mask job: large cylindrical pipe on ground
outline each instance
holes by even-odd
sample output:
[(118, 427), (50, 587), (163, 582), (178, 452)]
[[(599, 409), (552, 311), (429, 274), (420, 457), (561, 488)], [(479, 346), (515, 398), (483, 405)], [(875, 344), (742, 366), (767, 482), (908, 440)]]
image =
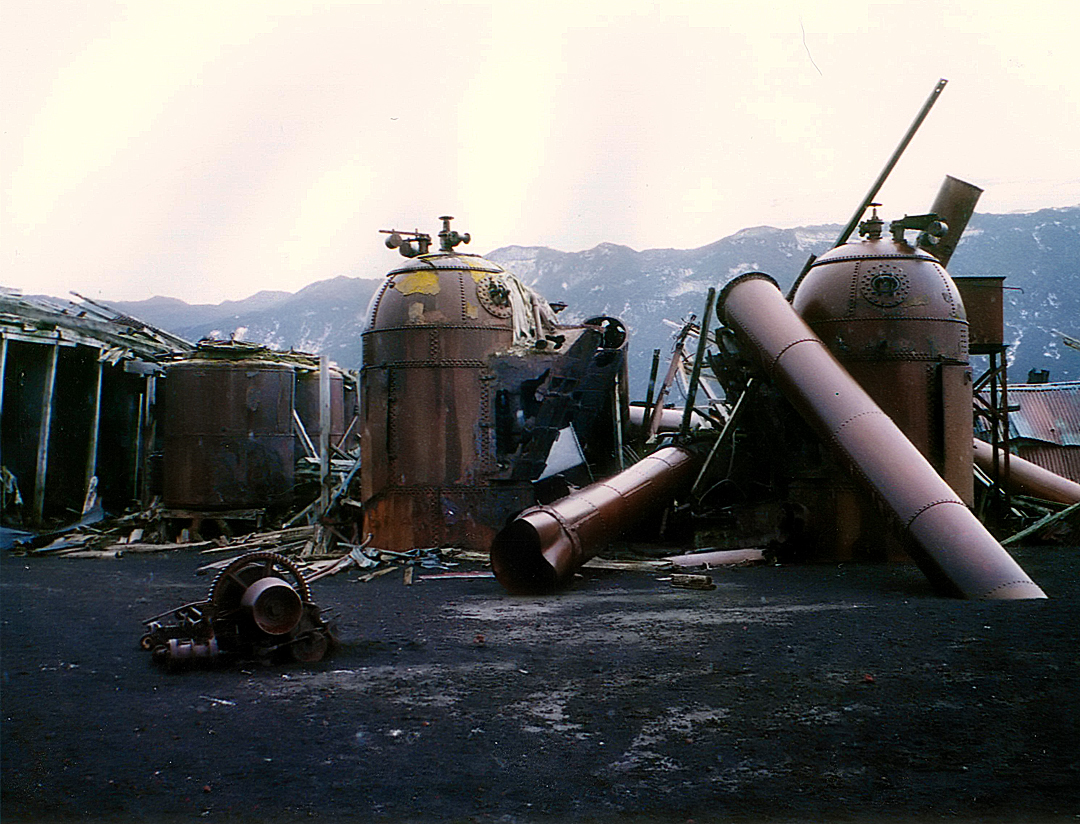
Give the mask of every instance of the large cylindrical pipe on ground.
[(590, 485), (550, 505), (533, 507), (524, 511), (496, 536), (491, 546), (491, 562), (496, 577), (507, 590), (516, 594), (540, 594), (553, 591), (570, 579), (576, 570), (610, 541), (639, 521), (659, 504), (665, 503), (692, 480), (697, 461), (691, 452), (679, 447), (663, 447), (612, 478)]
[(911, 554), (938, 591), (975, 599), (1045, 598), (1045, 594), (996, 541), (897, 426), (848, 373), (788, 303), (773, 280), (765, 274), (753, 273), (738, 277), (725, 286), (718, 303), (718, 314), (760, 363), (788, 400), (901, 526)]
[[(1040, 498), (1046, 500), (1068, 505), (1080, 503), (1080, 484), (1059, 475), (1019, 456), (1010, 455), (1008, 461), (1008, 477), (1006, 482), (1010, 492)], [(976, 438), (974, 442), (974, 460), (976, 465), (986, 473), (992, 476), (993, 470), (993, 446)]]

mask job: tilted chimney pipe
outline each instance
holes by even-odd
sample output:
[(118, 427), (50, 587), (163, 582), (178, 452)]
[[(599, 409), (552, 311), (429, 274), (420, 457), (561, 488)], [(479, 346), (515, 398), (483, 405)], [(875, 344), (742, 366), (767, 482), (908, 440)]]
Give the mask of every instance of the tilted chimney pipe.
[(717, 313), (756, 358), (779, 389), (860, 482), (871, 492), (900, 525), (910, 553), (934, 586), (944, 593), (975, 599), (1014, 599), (1047, 597), (991, 535), (906, 436), (857, 383), (785, 299), (774, 280), (763, 273), (749, 273), (728, 282), (718, 300)]

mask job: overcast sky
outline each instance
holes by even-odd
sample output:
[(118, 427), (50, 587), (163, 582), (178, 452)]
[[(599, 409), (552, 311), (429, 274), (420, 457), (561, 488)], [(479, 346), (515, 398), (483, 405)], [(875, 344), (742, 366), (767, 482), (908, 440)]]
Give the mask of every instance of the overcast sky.
[(483, 253), (504, 245), (543, 245), (574, 252), (607, 241), (639, 249), (700, 247), (746, 227), (846, 222), (940, 77), (950, 82), (882, 194), (885, 218), (926, 211), (946, 173), (985, 188), (979, 212), (1004, 212), (1080, 204), (1080, 8), (1074, 0), (950, 0), (890, 2), (481, 2), (397, 3), (209, 2), (2, 0), (0, 4), (0, 267), (0, 285), (63, 296), (71, 289), (106, 301), (170, 295), (193, 303), (242, 298), (263, 289), (293, 290), (336, 275), (379, 277), (401, 259), (382, 245), (382, 227), (438, 232), (437, 216), (448, 213), (475, 239), (465, 251)]

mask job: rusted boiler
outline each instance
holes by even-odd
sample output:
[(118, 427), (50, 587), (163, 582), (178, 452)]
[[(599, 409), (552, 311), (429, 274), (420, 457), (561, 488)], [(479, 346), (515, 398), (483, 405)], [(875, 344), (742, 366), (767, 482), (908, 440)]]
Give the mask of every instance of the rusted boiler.
[(1040, 598), (1046, 596), (989, 533), (895, 422), (854, 378), (786, 302), (773, 280), (764, 274), (750, 272), (728, 283), (717, 303), (719, 315), (738, 336), (741, 343), (841, 464), (857, 479), (860, 492), (874, 500), (888, 518), (906, 548), (933, 583), (941, 592), (976, 599), (1011, 599)]
[(438, 252), (429, 252), (429, 235), (391, 232), (386, 245), (400, 250), (409, 261), (391, 271), (371, 302), (363, 338), (363, 367), (361, 377), (361, 479), (365, 533), (371, 533), (374, 546), (395, 551), (424, 546), (454, 546), (485, 550), (507, 518), (535, 503), (534, 482), (555, 471), (571, 468), (610, 450), (611, 426), (597, 425), (611, 418), (612, 404), (626, 401), (614, 391), (625, 368), (626, 332), (616, 320), (602, 317), (578, 326), (560, 326), (548, 302), (496, 263), (454, 249), (470, 237), (453, 231), (445, 217)]
[(958, 289), (934, 254), (905, 242), (905, 221), (894, 221), (886, 238), (875, 208), (872, 217), (861, 224), (866, 239), (842, 245), (819, 256), (794, 294), (793, 307), (846, 369), (968, 505), (974, 502), (970, 443), (972, 423), (972, 379), (968, 356), (968, 322)]
[[(949, 211), (950, 226), (933, 213), (895, 220), (886, 227), (874, 203), (872, 215), (858, 224), (862, 240), (840, 244), (817, 258), (800, 279), (791, 298), (792, 306), (851, 376), (897, 426), (966, 505), (973, 505), (974, 497), (970, 442), (972, 421), (972, 376), (969, 361), (969, 326), (960, 292), (933, 250), (940, 240), (950, 253), (970, 214), (980, 190), (949, 178), (936, 202)], [(858, 557), (903, 559), (907, 553), (884, 526), (878, 512), (856, 491), (847, 475), (826, 469), (825, 477), (798, 490), (801, 526), (816, 558), (842, 560)], [(908, 241), (908, 232), (919, 232), (918, 240)]]
[(294, 479), (294, 441), (292, 417), (295, 374), (291, 365), (250, 357), (235, 359), (213, 355), (213, 347), (205, 346), (193, 357), (168, 365), (165, 384), (164, 453), (164, 502), (168, 508), (210, 512), (217, 510), (282, 506), (289, 502)]

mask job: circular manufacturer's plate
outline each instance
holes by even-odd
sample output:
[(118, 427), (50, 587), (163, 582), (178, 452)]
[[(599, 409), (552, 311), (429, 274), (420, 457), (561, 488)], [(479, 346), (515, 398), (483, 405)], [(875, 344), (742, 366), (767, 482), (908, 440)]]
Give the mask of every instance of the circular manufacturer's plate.
[(871, 266), (866, 269), (861, 278), (861, 294), (869, 302), (879, 307), (890, 308), (900, 305), (906, 299), (909, 289), (909, 278), (902, 269), (894, 265), (882, 263)]
[(503, 279), (488, 274), (477, 282), (477, 293), (480, 304), (491, 314), (499, 318), (509, 318), (512, 313), (509, 289)]

